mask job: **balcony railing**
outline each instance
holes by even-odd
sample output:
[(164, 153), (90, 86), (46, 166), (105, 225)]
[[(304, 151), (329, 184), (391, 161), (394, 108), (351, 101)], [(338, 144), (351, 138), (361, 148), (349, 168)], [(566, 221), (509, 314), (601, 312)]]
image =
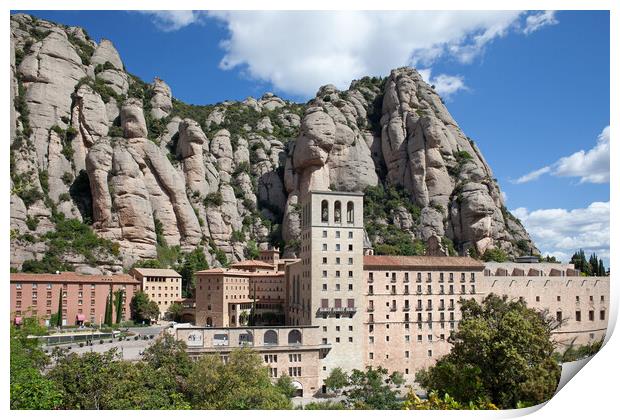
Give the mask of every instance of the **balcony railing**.
[(367, 312), (374, 312), (375, 308), (373, 307), (368, 307), (367, 310)]
[(410, 311), (411, 308), (408, 306), (404, 306), (403, 309), (403, 311), (408, 311), (406, 312)]
[(397, 307), (393, 306), (391, 308), (390, 306), (390, 311), (393, 312), (397, 311)]

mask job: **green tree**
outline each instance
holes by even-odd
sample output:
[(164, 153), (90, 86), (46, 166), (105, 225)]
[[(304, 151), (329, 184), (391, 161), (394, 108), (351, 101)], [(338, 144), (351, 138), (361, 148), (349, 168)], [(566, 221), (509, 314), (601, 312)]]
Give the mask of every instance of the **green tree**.
[(181, 320), (182, 314), (184, 309), (182, 304), (178, 302), (172, 302), (167, 311), (168, 314), (172, 320), (178, 322)]
[(328, 390), (336, 393), (340, 391), (348, 385), (349, 379), (348, 375), (339, 367), (331, 370), (329, 376), (324, 380), (324, 384)]
[(182, 289), (185, 296), (192, 297), (195, 289), (195, 272), (202, 270), (208, 269), (209, 267), (203, 248), (197, 248), (186, 254), (184, 258), (183, 263), (179, 271), (182, 277)]
[(283, 395), (290, 399), (294, 397), (297, 389), (293, 384), (293, 381), (291, 377), (285, 374), (280, 376), (276, 382), (275, 385)]
[(130, 307), (131, 317), (135, 322), (140, 323), (145, 322), (150, 323), (151, 319), (156, 319), (159, 315), (159, 309), (156, 303), (150, 300), (147, 294), (139, 290), (132, 298), (130, 302)]
[(420, 399), (411, 389), (401, 407), (405, 410), (496, 410), (498, 409), (494, 404), (483, 401), (471, 402), (464, 404), (452, 398), (449, 394), (444, 394), (442, 398), (437, 392), (433, 391), (428, 395), (427, 399)]
[(111, 326), (113, 323), (113, 295), (112, 288), (110, 288), (109, 294), (106, 300), (106, 307), (104, 317), (104, 324)]
[(342, 402), (338, 402), (327, 400), (329, 401), (323, 401), (311, 402), (302, 407), (299, 407), (299, 409), (310, 410), (345, 410), (347, 409), (346, 405)]
[(63, 313), (63, 304), (62, 306), (63, 300), (63, 293), (65, 293), (61, 290), (59, 294), (58, 311), (57, 313), (56, 324), (57, 327), (62, 327)]
[(124, 294), (124, 290), (120, 289), (114, 292), (115, 301), (116, 315), (116, 324), (120, 324), (123, 321), (122, 316), (123, 300)]
[(260, 253), (257, 245), (255, 241), (253, 240), (249, 240), (246, 245), (245, 254), (246, 258), (249, 259), (257, 259), (260, 255)]
[(348, 388), (346, 392), (347, 398), (347, 404), (354, 409), (396, 409), (400, 408), (400, 404), (398, 400), (398, 394), (394, 387), (401, 385), (393, 382), (394, 375), (388, 375), (388, 370), (381, 367), (375, 368), (368, 366), (365, 371), (354, 369), (349, 377)]
[(502, 250), (498, 248), (488, 248), (484, 253), (482, 257), (484, 261), (504, 262), (508, 260), (508, 256), (505, 251)]
[(48, 374), (49, 379), (53, 381), (64, 396), (61, 409), (189, 409), (189, 405), (178, 391), (175, 379), (166, 369), (158, 369), (146, 362), (140, 362), (134, 363), (120, 360), (118, 352), (116, 348), (104, 353), (88, 352), (81, 355), (73, 353), (62, 355)]
[(12, 325), (10, 329), (10, 409), (56, 409), (62, 405), (62, 394), (56, 387), (54, 383), (43, 376), (40, 371), (50, 362), (47, 355), (42, 351), (36, 338), (27, 338), (33, 335), (42, 335), (46, 333), (46, 329), (40, 326), (40, 320), (35, 317), (24, 317), (22, 321), (22, 325), (18, 328)]
[(268, 374), (268, 368), (263, 364), (260, 356), (252, 350), (245, 348), (231, 351), (227, 363), (223, 363), (220, 355), (205, 355), (196, 362), (188, 378), (188, 389), (189, 399), (193, 408), (202, 409), (291, 409), (290, 400), (281, 392), (279, 388), (272, 384)]
[(472, 299), (461, 301), (462, 318), (457, 332), (451, 334), (449, 341), (453, 346), (450, 353), (442, 358), (432, 367), (417, 374), (416, 381), (429, 392), (436, 391), (441, 395), (448, 394), (461, 403), (467, 404), (471, 401), (487, 401), (505, 409), (539, 404), (551, 398), (556, 389), (560, 375), (560, 368), (553, 358), (554, 347), (550, 336), (555, 323), (543, 314), (527, 307), (523, 300), (514, 301), (492, 294), (486, 297), (481, 304)]

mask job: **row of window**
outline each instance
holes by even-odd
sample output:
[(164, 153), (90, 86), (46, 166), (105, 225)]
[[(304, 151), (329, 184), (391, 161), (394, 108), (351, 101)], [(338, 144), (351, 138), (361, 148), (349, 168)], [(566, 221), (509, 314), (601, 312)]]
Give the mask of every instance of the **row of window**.
[[(430, 357), (432, 357), (433, 353), (431, 349), (430, 348), (427, 352), (427, 356)], [(369, 352), (369, 359), (372, 360), (374, 359), (374, 354), (373, 352)], [(389, 359), (389, 354), (385, 354), (385, 359)], [(405, 374), (409, 374), (409, 369), (405, 369)], [(406, 353), (408, 353), (407, 351)], [(408, 357), (407, 355), (406, 357)]]
[[(423, 301), (419, 299), (414, 309), (418, 311), (426, 310), (429, 311), (433, 310), (433, 303), (432, 299), (428, 299), (425, 308), (423, 305)], [(446, 307), (444, 299), (440, 299), (438, 305), (435, 309), (442, 311), (447, 309), (450, 310), (454, 310), (454, 299), (449, 299), (449, 305)], [(390, 306), (390, 302), (386, 302), (386, 306), (390, 307), (391, 310), (395, 311), (397, 307), (396, 300), (392, 300)], [(403, 310), (407, 311), (411, 309), (408, 298), (404, 300)], [(368, 300), (368, 312), (372, 312), (375, 308), (373, 300)]]
[[(329, 303), (329, 299), (321, 299), (321, 308), (326, 309), (326, 308), (330, 308)], [(342, 308), (342, 299), (338, 298), (334, 299), (334, 308)], [(353, 299), (347, 299), (347, 308), (355, 308), (355, 300)]]
[[(589, 312), (588, 310), (588, 320), (591, 321), (595, 321), (595, 312), (594, 310), (590, 310)], [(557, 311), (556, 314), (556, 318), (557, 322), (561, 323), (563, 320), (563, 315), (562, 311)], [(575, 311), (575, 321), (580, 323), (582, 319), (580, 310), (576, 310), (578, 311)], [(599, 320), (604, 321), (606, 317), (606, 311), (604, 310), (600, 310), (599, 313)]]
[[(16, 300), (15, 305), (16, 303), (16, 308), (21, 308), (22, 306), (22, 300)], [(46, 307), (51, 307), (52, 305), (52, 301), (53, 300), (50, 299), (46, 300)], [(34, 297), (31, 302), (32, 305), (36, 305), (38, 304), (38, 300)], [(66, 299), (62, 301), (62, 305), (65, 306), (69, 303)], [(93, 299), (91, 299), (90, 304), (94, 306), (96, 305), (96, 301)], [(83, 301), (84, 300), (80, 299), (78, 301), (78, 305), (81, 306), (83, 305)], [(123, 304), (126, 304), (126, 298), (123, 298)]]
[[(334, 290), (336, 291), (340, 291), (341, 289), (340, 284), (335, 284), (334, 286)], [(326, 291), (328, 290), (328, 286), (325, 282), (322, 286), (322, 291)], [(348, 291), (352, 291), (353, 289), (353, 284), (348, 284)]]
[[(397, 272), (385, 272), (385, 277), (389, 279), (392, 283), (397, 281)], [(425, 278), (427, 283), (433, 281), (433, 272), (427, 272)], [(402, 278), (404, 282), (408, 282), (410, 277), (410, 272), (404, 272)], [(368, 272), (368, 281), (370, 282), (374, 281), (375, 277), (375, 272)], [(418, 272), (416, 276), (416, 282), (423, 282), (423, 273)], [(445, 273), (441, 272), (439, 274), (439, 282), (445, 282)], [(460, 273), (460, 282), (466, 282), (466, 273)], [(454, 273), (448, 273), (449, 275), (448, 282), (454, 282)], [(475, 282), (476, 278), (475, 273), (470, 273), (470, 282)]]
[[(335, 244), (334, 249), (334, 251), (338, 252), (341, 251), (341, 244)], [(328, 245), (327, 243), (323, 243), (322, 246), (322, 251), (328, 251)], [(353, 244), (348, 244), (348, 251), (353, 251)], [(353, 264), (353, 259), (351, 258), (349, 258), (349, 264)]]
[[(328, 339), (325, 337), (323, 337), (322, 340), (322, 344), (328, 344)], [(341, 341), (340, 337), (335, 337), (335, 341), (336, 343), (340, 343)], [(348, 341), (349, 343), (353, 343), (354, 342), (353, 337), (348, 337)]]
[[(21, 290), (22, 288), (22, 283), (14, 283), (17, 290)], [(34, 290), (38, 289), (38, 283), (32, 283), (30, 287)], [(69, 285), (65, 282), (62, 286), (63, 290), (67, 290)], [(46, 289), (51, 290), (52, 288), (52, 283), (47, 283), (46, 288)], [(78, 290), (83, 290), (83, 284), (78, 284)], [(91, 284), (91, 290), (95, 290), (96, 286), (95, 284)], [(121, 289), (125, 290), (127, 286), (125, 285), (121, 285)], [(133, 288), (134, 292), (137, 288), (137, 285), (133, 285)]]
[[(439, 321), (433, 319), (431, 314), (428, 314), (426, 321), (420, 318), (421, 314), (418, 314), (418, 318), (416, 321), (418, 329), (422, 329), (423, 324), (426, 323), (429, 329), (433, 329), (433, 324), (439, 324), (441, 329), (445, 329), (445, 324), (446, 320), (443, 312), (440, 317)], [(410, 329), (410, 325), (413, 321), (409, 318), (408, 314), (405, 314), (405, 321), (394, 320), (390, 321), (386, 321), (385, 325), (388, 330), (389, 328), (390, 322), (395, 323), (404, 323), (405, 329)], [(455, 322), (454, 318), (453, 313), (449, 313), (451, 314), (449, 319), (450, 325), (450, 329), (454, 329), (456, 320)], [(373, 314), (369, 314), (368, 321), (369, 327), (373, 327), (375, 322)], [(386, 315), (386, 319), (389, 319), (389, 315)]]
[[(434, 338), (433, 334), (428, 334), (427, 337), (427, 342), (433, 342)], [(410, 343), (411, 341), (411, 336), (409, 335), (405, 335), (404, 338), (405, 343)], [(417, 342), (423, 342), (423, 335), (418, 333), (417, 338)], [(369, 344), (374, 344), (375, 342), (375, 337), (373, 336), (369, 336)], [(439, 335), (439, 341), (445, 341), (446, 337), (443, 333)], [(390, 342), (390, 336), (385, 336), (385, 342)], [(409, 356), (409, 351), (405, 351), (405, 357), (408, 358)]]
[[(462, 283), (460, 290), (460, 294), (467, 294), (465, 293), (476, 294), (476, 289), (475, 284), (470, 284), (468, 289), (466, 285)], [(396, 285), (386, 285), (385, 289), (390, 294), (394, 295), (399, 294), (397, 290)], [(374, 285), (368, 285), (368, 295), (375, 295), (375, 290)], [(438, 294), (443, 296), (446, 292), (444, 285), (439, 285), (439, 290)], [(453, 285), (449, 285), (447, 294), (452, 295), (456, 293)], [(404, 288), (402, 294), (406, 295), (410, 294), (409, 285), (404, 285)], [(426, 289), (426, 294), (433, 294), (433, 287), (429, 284)], [(423, 292), (422, 285), (417, 285), (416, 294), (422, 294)]]
[[(162, 290), (162, 287), (160, 286), (157, 287), (157, 289), (155, 289), (155, 286), (153, 286), (152, 289), (153, 290)], [(175, 288), (174, 289), (172, 285), (170, 288), (170, 290), (179, 290), (179, 286), (175, 286), (177, 287)], [(144, 289), (145, 291), (149, 290), (149, 286), (145, 286)], [(164, 290), (168, 291), (168, 286), (164, 286)]]

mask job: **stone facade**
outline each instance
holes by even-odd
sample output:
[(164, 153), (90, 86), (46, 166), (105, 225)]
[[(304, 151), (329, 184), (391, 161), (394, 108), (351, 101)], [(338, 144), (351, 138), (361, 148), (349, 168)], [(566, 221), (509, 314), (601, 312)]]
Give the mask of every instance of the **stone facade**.
[(170, 305), (174, 303), (182, 300), (182, 275), (171, 269), (134, 268), (128, 273), (142, 283), (142, 290), (146, 293), (151, 301), (155, 301), (158, 305), (160, 313), (160, 318), (164, 318), (169, 309)]
[(285, 296), (285, 272), (278, 269), (283, 268), (277, 252), (265, 252), (261, 255), (271, 257), (258, 260), (248, 260), (233, 264), (228, 268), (217, 268), (200, 271), (196, 273), (196, 325), (216, 327), (236, 327), (246, 325), (249, 317), (251, 308), (255, 306), (255, 314), (260, 317), (268, 313), (276, 314), (282, 312)]
[(299, 396), (307, 396), (316, 394), (320, 387), (319, 373), (321, 359), (329, 349), (330, 345), (324, 345), (319, 342), (318, 327), (306, 326), (304, 327), (259, 327), (237, 328), (212, 328), (182, 327), (175, 330), (176, 338), (187, 343), (189, 356), (196, 358), (203, 354), (216, 353), (220, 355), (225, 362), (228, 358), (229, 354), (234, 348), (248, 347), (258, 352), (268, 367), (270, 376), (275, 379), (284, 375), (290, 376), (293, 380), (293, 384), (297, 387)]

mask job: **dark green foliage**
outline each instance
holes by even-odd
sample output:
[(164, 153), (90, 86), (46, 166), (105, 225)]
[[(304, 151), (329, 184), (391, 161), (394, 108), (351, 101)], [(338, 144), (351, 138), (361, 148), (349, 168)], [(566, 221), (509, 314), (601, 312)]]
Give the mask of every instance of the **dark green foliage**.
[(119, 289), (119, 290), (114, 291), (114, 304), (116, 311), (116, 324), (120, 324), (122, 321), (122, 311), (124, 295), (124, 291), (123, 289)]
[(245, 240), (245, 234), (241, 231), (233, 231), (231, 235), (231, 240), (233, 243), (238, 242), (244, 242)]
[(73, 271), (73, 266), (64, 262), (57, 256), (46, 253), (41, 260), (26, 260), (22, 265), (22, 271), (32, 273), (53, 273), (57, 271)]
[(28, 215), (26, 219), (26, 224), (29, 230), (33, 231), (36, 230), (36, 229), (38, 225), (38, 219), (36, 218), (34, 218), (29, 215)]
[(69, 172), (65, 172), (62, 176), (61, 179), (65, 185), (71, 185), (72, 181), (73, 183), (74, 178), (73, 174)]
[(441, 243), (444, 248), (448, 251), (448, 255), (451, 256), (456, 256), (457, 254), (456, 249), (455, 251), (454, 245), (452, 240), (446, 237), (442, 237), (441, 239)]
[(38, 345), (37, 339), (28, 337), (32, 335), (46, 335), (46, 329), (40, 326), (39, 321), (36, 317), (27, 317), (22, 319), (22, 325), (18, 328), (11, 324), (10, 331), (10, 408), (14, 410), (22, 409), (37, 410), (49, 410), (59, 408), (62, 402), (62, 395), (53, 382), (42, 375), (41, 371), (49, 361), (47, 356)]
[(160, 261), (155, 259), (149, 259), (147, 260), (139, 260), (131, 267), (134, 268), (157, 268), (155, 269), (163, 268)]
[(223, 203), (223, 199), (221, 194), (218, 190), (218, 192), (211, 193), (206, 196), (204, 200), (204, 204), (206, 207), (219, 206)]
[(539, 404), (551, 398), (557, 387), (561, 370), (553, 358), (554, 345), (551, 340), (551, 332), (555, 324), (541, 313), (527, 307), (524, 300), (513, 301), (491, 294), (486, 297), (481, 304), (472, 299), (461, 301), (461, 318), (458, 331), (452, 333), (448, 341), (453, 345), (450, 353), (439, 360), (436, 365), (417, 374), (416, 381), (428, 392), (435, 390), (441, 395), (447, 393), (458, 401), (466, 404), (472, 401), (486, 401), (505, 409)]
[(398, 400), (398, 393), (394, 388), (403, 384), (402, 375), (395, 372), (389, 375), (387, 369), (381, 367), (375, 368), (368, 366), (365, 371), (354, 369), (349, 377), (346, 400), (348, 406), (354, 409), (367, 409), (382, 410), (399, 409), (401, 404)]
[(499, 248), (488, 248), (484, 253), (482, 256), (482, 260), (485, 261), (504, 262), (508, 260), (508, 256), (505, 251), (504, 251)]
[(62, 325), (63, 315), (62, 317), (63, 312), (62, 307), (63, 309), (63, 293), (60, 293), (59, 296), (56, 324), (57, 327), (62, 327)]
[(112, 288), (110, 288), (110, 291), (107, 300), (109, 301), (109, 305), (106, 307), (104, 323), (109, 326), (113, 326), (113, 320), (114, 302), (114, 298)]
[(83, 41), (76, 36), (72, 34), (68, 33), (68, 39), (71, 44), (75, 47), (76, 51), (80, 57), (81, 60), (84, 65), (90, 65), (90, 60), (94, 52), (94, 47), (89, 43)]
[(402, 188), (389, 187), (385, 188), (381, 185), (374, 187), (367, 187), (364, 193), (364, 213), (365, 227), (377, 255), (422, 255), (425, 251), (425, 244), (420, 240), (413, 239), (411, 234), (398, 228), (394, 224), (394, 213), (402, 208), (411, 215), (415, 223), (419, 222), (421, 211)]
[(524, 239), (519, 239), (515, 244), (518, 249), (519, 250), (521, 255), (529, 255), (531, 254), (531, 250), (530, 245), (528, 241)]
[(589, 258), (586, 258), (585, 252), (581, 249), (577, 252), (572, 255), (570, 263), (574, 264), (575, 269), (577, 269), (581, 271), (583, 275), (590, 276), (603, 276), (607, 275), (602, 259), (599, 259), (595, 253), (591, 254)]
[(95, 66), (94, 73), (97, 74), (103, 71), (108, 70), (114, 70), (115, 68), (113, 64), (111, 62), (107, 61), (103, 64), (97, 64), (99, 65)]
[(130, 305), (131, 319), (138, 323), (150, 323), (151, 319), (156, 319), (159, 315), (159, 308), (156, 302), (150, 300), (148, 296), (144, 292), (138, 291), (132, 298)]
[(340, 368), (335, 368), (330, 371), (329, 375), (323, 382), (327, 389), (332, 392), (338, 392), (347, 386), (349, 382), (349, 378), (347, 374)]
[(257, 259), (260, 255), (260, 253), (257, 245), (255, 241), (253, 240), (249, 240), (246, 245), (245, 253), (245, 257), (248, 259)]
[(154, 217), (154, 225), (156, 236), (156, 241), (159, 246), (164, 246), (164, 248), (167, 244), (164, 235), (162, 222), (158, 219)]
[(121, 127), (117, 126), (112, 126), (109, 128), (108, 135), (108, 136), (113, 137), (123, 137), (124, 135), (123, 129)]
[(54, 230), (48, 232), (42, 237), (45, 241), (48, 247), (46, 254), (51, 257), (60, 257), (69, 252), (72, 252), (83, 256), (88, 263), (92, 265), (96, 264), (99, 260), (98, 256), (108, 257), (110, 255), (119, 256), (119, 244), (102, 238), (96, 235), (90, 227), (76, 219), (65, 219), (63, 214), (58, 214)]
[(280, 376), (276, 382), (275, 385), (281, 393), (289, 399), (294, 397), (296, 392), (296, 388), (293, 383), (293, 381), (290, 376), (285, 374)]
[(467, 162), (472, 160), (473, 158), (467, 151), (461, 150), (462, 151), (454, 152), (453, 156), (456, 160), (456, 166), (452, 166), (448, 167), (448, 171), (451, 176), (456, 177), (459, 175), (462, 170), (462, 168)]
[(195, 362), (187, 379), (188, 399), (194, 409), (291, 409), (290, 399), (283, 394), (281, 389), (272, 383), (269, 377), (267, 368), (258, 354), (248, 349), (235, 349), (230, 353), (228, 363), (223, 363), (220, 355), (205, 355)]
[(195, 272), (210, 268), (202, 248), (197, 248), (185, 255), (183, 262), (179, 270), (179, 273), (182, 277), (182, 289), (185, 296), (192, 296), (195, 289)]
[(555, 353), (554, 356), (556, 360), (560, 363), (572, 362), (578, 360), (595, 355), (601, 348), (603, 343), (602, 339), (588, 344), (575, 347), (572, 343), (563, 353)]
[(298, 407), (297, 409), (310, 410), (343, 410), (347, 409), (345, 403), (328, 400), (326, 401), (321, 401), (311, 402), (302, 407)]

